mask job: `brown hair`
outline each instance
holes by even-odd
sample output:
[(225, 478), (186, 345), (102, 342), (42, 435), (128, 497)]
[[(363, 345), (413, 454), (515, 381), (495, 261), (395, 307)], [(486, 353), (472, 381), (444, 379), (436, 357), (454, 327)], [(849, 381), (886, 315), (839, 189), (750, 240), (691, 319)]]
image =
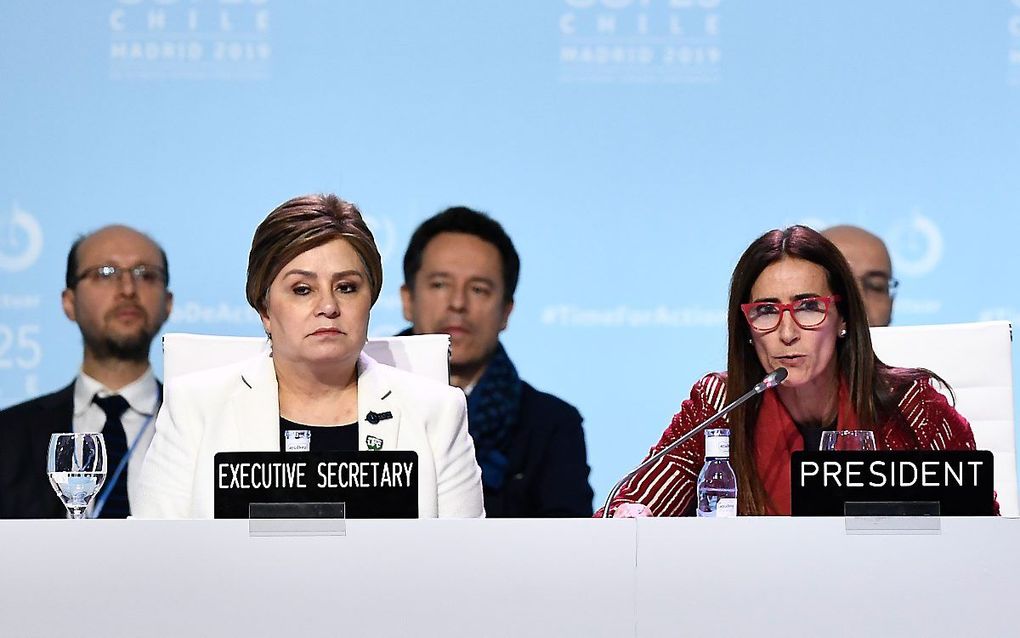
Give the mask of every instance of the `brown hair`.
[[(760, 381), (765, 373), (751, 341), (751, 331), (739, 305), (749, 302), (752, 286), (766, 267), (787, 257), (799, 258), (821, 266), (826, 271), (828, 284), (832, 293), (841, 297), (836, 306), (846, 325), (847, 334), (836, 342), (836, 355), (839, 374), (847, 385), (850, 399), (860, 423), (879, 425), (897, 416), (896, 407), (911, 381), (924, 377), (933, 377), (948, 387), (942, 379), (927, 370), (891, 368), (880, 361), (874, 353), (864, 304), (849, 266), (842, 254), (830, 241), (811, 228), (797, 225), (781, 230), (771, 230), (752, 242), (739, 259), (732, 275), (728, 306), (728, 332), (727, 397), (736, 398)], [(731, 460), (738, 478), (739, 511), (748, 514), (765, 514), (769, 508), (768, 497), (755, 465), (754, 430), (761, 401), (760, 395), (730, 413), (731, 441)]]
[(373, 235), (356, 206), (332, 194), (318, 194), (298, 197), (288, 200), (269, 213), (255, 231), (249, 256), (246, 286), (246, 296), (249, 304), (261, 314), (265, 314), (268, 291), (272, 282), (285, 265), (300, 254), (336, 239), (344, 239), (353, 247), (364, 265), (374, 305), (382, 288), (382, 262)]

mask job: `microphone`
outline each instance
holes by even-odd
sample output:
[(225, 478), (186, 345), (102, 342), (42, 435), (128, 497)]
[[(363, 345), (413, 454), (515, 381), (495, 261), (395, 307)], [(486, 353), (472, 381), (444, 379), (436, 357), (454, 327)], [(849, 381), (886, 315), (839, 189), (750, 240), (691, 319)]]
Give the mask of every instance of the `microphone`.
[(765, 377), (765, 379), (754, 387), (753, 392), (756, 394), (763, 392), (764, 390), (776, 387), (782, 383), (788, 377), (788, 372), (786, 368), (780, 367)]
[(608, 517), (610, 504), (624, 484), (650, 467), (657, 461), (675, 448), (688, 441), (707, 427), (726, 416), (727, 414), (747, 401), (768, 389), (774, 388), (781, 384), (788, 376), (787, 368), (780, 367), (769, 374), (759, 383), (746, 393), (734, 401), (724, 407), (718, 412), (704, 421), (669, 445), (653, 455), (617, 482), (611, 490), (602, 509), (603, 518)]

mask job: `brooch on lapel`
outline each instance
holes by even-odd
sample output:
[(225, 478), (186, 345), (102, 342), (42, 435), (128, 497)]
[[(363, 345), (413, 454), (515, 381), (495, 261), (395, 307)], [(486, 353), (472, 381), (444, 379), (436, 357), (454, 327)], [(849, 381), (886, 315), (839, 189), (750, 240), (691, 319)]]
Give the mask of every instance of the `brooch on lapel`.
[(374, 425), (378, 423), (383, 420), (387, 420), (392, 418), (392, 413), (388, 411), (380, 413), (376, 413), (371, 411), (367, 414), (366, 419), (370, 424)]
[(377, 451), (382, 449), (383, 445), (383, 439), (370, 435), (366, 436), (366, 445), (369, 450), (373, 451)]

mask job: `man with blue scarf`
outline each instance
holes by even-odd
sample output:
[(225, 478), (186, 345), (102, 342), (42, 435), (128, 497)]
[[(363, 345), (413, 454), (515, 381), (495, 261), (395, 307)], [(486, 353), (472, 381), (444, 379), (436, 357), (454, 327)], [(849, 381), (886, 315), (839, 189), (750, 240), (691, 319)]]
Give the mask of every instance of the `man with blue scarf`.
[(425, 221), (413, 234), (403, 260), (405, 283), (401, 289), (404, 316), (413, 325), (402, 334), (447, 333), (451, 338), (451, 383), (463, 389), (467, 397), (469, 426), (482, 476), (487, 517), (591, 517), (593, 493), (588, 481), (589, 472), (581, 416), (574, 407), (552, 395), (537, 390), (522, 380), (498, 338), (507, 325), (519, 276), (520, 260), (513, 243), (500, 224), (483, 213), (462, 206), (445, 210)]

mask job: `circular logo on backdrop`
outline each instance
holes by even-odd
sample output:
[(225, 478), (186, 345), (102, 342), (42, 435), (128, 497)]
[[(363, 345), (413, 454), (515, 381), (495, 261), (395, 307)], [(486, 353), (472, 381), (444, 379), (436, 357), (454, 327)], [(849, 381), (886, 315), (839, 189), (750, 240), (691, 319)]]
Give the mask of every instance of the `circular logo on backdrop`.
[(376, 244), (384, 264), (391, 255), (394, 248), (395, 236), (395, 226), (389, 218), (381, 218), (366, 215), (362, 216), (374, 236)]
[(42, 252), (43, 244), (43, 232), (37, 220), (30, 214), (14, 204), (10, 216), (0, 216), (0, 271), (15, 272), (26, 270), (34, 264)]
[(944, 245), (942, 233), (933, 220), (915, 211), (909, 220), (896, 224), (891, 231), (889, 237), (890, 250), (892, 254), (894, 266), (897, 272), (916, 277), (928, 274), (935, 269), (943, 257)]

